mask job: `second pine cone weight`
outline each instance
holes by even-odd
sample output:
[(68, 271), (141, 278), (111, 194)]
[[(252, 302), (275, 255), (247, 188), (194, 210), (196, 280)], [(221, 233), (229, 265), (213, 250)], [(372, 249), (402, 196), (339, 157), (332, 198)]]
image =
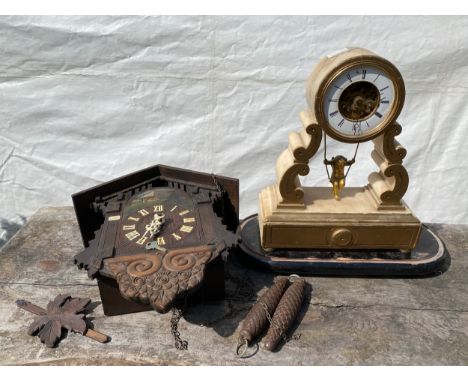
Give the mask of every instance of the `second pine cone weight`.
[(265, 349), (273, 351), (282, 339), (285, 338), (287, 332), (297, 317), (302, 305), (305, 295), (305, 290), (306, 282), (301, 278), (297, 278), (288, 288), (281, 299), (272, 318), (271, 325), (267, 333), (262, 342)]
[(269, 315), (272, 315), (276, 308), (288, 284), (288, 279), (285, 277), (279, 277), (275, 279), (274, 283), (259, 299), (252, 307), (242, 323), (239, 334), (239, 341), (246, 341), (249, 343), (263, 331), (268, 324), (268, 320), (265, 308), (266, 305)]

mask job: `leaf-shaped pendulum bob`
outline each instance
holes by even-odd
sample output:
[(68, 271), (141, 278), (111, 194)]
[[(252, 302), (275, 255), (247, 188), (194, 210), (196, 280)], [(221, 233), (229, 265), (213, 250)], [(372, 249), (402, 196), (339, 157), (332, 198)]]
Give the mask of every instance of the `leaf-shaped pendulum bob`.
[(88, 328), (85, 320), (85, 316), (84, 312), (91, 300), (83, 298), (73, 298), (67, 294), (62, 294), (57, 296), (54, 300), (49, 302), (46, 310), (27, 301), (21, 300), (16, 301), (17, 306), (38, 316), (29, 327), (28, 332), (29, 335), (38, 335), (42, 342), (49, 347), (54, 347), (60, 339), (62, 335), (62, 330), (65, 329), (81, 334), (103, 343), (109, 340), (107, 336)]

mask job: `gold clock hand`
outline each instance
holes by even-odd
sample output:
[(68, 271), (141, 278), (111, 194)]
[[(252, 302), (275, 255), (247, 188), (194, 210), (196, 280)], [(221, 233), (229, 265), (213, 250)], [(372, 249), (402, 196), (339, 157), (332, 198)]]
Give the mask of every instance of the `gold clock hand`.
[(165, 222), (165, 214), (163, 213), (160, 214), (156, 213), (150, 225), (152, 229), (151, 236), (155, 237), (161, 230)]
[(145, 233), (141, 236), (144, 237), (145, 237), (147, 233), (151, 231), (151, 227), (150, 224), (148, 224), (145, 226), (146, 230)]

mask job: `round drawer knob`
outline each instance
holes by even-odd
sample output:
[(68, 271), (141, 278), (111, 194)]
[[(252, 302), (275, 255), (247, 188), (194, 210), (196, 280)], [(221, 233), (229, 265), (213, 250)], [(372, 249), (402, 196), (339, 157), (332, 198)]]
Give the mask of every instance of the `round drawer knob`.
[(353, 236), (352, 232), (348, 229), (344, 228), (336, 228), (331, 230), (330, 239), (330, 243), (339, 247), (346, 247), (352, 244), (353, 240)]

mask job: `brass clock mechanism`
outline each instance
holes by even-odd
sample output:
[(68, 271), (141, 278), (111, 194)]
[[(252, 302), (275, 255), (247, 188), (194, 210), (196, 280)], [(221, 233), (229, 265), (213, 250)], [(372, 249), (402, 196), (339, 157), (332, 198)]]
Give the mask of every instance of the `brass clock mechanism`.
[[(360, 48), (349, 48), (322, 58), (308, 78), (306, 95), (308, 108), (300, 114), (303, 129), (298, 132), (289, 132), (288, 147), (279, 156), (276, 162), (276, 183), (263, 189), (259, 196), (259, 214), (244, 220), (240, 227), (242, 252), (259, 264), (275, 270), (316, 273), (407, 274), (434, 271), (443, 261), (445, 252), (439, 239), (424, 227), (402, 199), (408, 188), (409, 178), (403, 162), (407, 152), (395, 138), (403, 130), (397, 120), (404, 104), (405, 88), (401, 74), (392, 63), (368, 50)], [(378, 170), (368, 175), (368, 184), (361, 187), (346, 187), (346, 178), (355, 161), (359, 146), (371, 140), (374, 147), (371, 156)], [(324, 148), (323, 161), (332, 187), (302, 187), (299, 177), (310, 173), (309, 161), (319, 150), (323, 140)], [(355, 146), (354, 156), (349, 159), (342, 155), (327, 156), (327, 138)], [(435, 253), (425, 256), (420, 253), (420, 245), (433, 243)]]

